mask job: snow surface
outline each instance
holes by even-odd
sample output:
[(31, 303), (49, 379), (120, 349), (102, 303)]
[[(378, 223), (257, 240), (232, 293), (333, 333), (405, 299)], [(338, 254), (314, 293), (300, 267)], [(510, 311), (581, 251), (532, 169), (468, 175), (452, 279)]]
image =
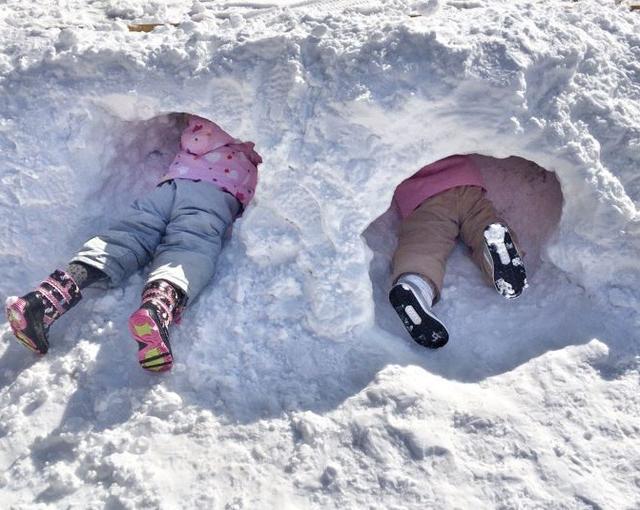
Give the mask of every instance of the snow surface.
[[(640, 507), (639, 274), (640, 222), (640, 16), (609, 0), (556, 1), (458, 0), (212, 1), (70, 0), (62, 2), (4, 0), (0, 14), (0, 213), (0, 295), (24, 293), (57, 266), (63, 265), (86, 238), (108, 225), (133, 198), (152, 187), (176, 148), (176, 111), (211, 117), (236, 136), (255, 141), (265, 160), (255, 202), (236, 224), (214, 280), (174, 332), (175, 369), (161, 378), (140, 371), (124, 324), (138, 301), (143, 275), (135, 275), (123, 289), (87, 290), (84, 301), (52, 328), (50, 354), (37, 359), (16, 343), (5, 321), (0, 324), (0, 490), (3, 508), (281, 508), (458, 508), (631, 509)], [(395, 186), (424, 164), (454, 153), (476, 153), (496, 204), (509, 220), (525, 250), (530, 287), (517, 302), (507, 302), (487, 286), (461, 247), (451, 257), (438, 313), (452, 333), (446, 348), (429, 352), (413, 344), (385, 300), (398, 219), (388, 207)], [(128, 32), (127, 23), (169, 22), (150, 33)]]

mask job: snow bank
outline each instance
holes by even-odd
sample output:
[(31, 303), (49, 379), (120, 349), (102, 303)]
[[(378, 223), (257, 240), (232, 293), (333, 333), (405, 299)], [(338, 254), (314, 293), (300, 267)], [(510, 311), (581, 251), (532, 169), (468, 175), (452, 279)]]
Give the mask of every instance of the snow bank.
[[(151, 379), (136, 366), (123, 323), (137, 302), (142, 276), (136, 274), (125, 288), (104, 294), (95, 290), (52, 331), (50, 356), (37, 362), (16, 347), (3, 323), (0, 406), (1, 490), (10, 504), (133, 507), (283, 507), (441, 506), (479, 507), (509, 506), (630, 508), (639, 503), (630, 475), (638, 461), (637, 399), (639, 283), (638, 168), (640, 161), (640, 20), (610, 2), (404, 1), (193, 3), (104, 2), (99, 5), (9, 2), (3, 15), (0, 57), (0, 207), (5, 226), (0, 244), (1, 295), (24, 292), (57, 265), (64, 264), (82, 242), (122, 213), (133, 198), (152, 187), (175, 150), (177, 112), (189, 112), (213, 119), (236, 136), (254, 141), (265, 160), (254, 204), (237, 223), (220, 261), (218, 275), (175, 333), (176, 368), (166, 379)], [(440, 315), (451, 325), (452, 340), (446, 350), (428, 354), (410, 344), (386, 303), (388, 261), (393, 245), (393, 216), (385, 215), (395, 186), (425, 163), (456, 153), (478, 154), (496, 201), (512, 216), (531, 256), (531, 290), (508, 309), (483, 283), (461, 249), (451, 258)], [(172, 21), (148, 34), (127, 32), (127, 21)]]

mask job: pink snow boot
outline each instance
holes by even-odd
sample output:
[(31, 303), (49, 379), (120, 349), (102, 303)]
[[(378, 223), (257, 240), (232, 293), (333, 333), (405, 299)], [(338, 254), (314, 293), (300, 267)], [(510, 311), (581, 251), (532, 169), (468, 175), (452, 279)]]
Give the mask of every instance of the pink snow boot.
[(62, 270), (56, 270), (33, 291), (21, 297), (13, 296), (6, 299), (6, 312), (11, 329), (18, 340), (29, 349), (40, 354), (44, 354), (48, 351), (49, 345), (47, 337), (51, 324), (79, 302), (82, 296), (79, 287), (69, 273)]
[(147, 284), (143, 290), (141, 307), (130, 316), (128, 326), (131, 334), (138, 344), (138, 360), (142, 368), (152, 371), (167, 371), (172, 367), (173, 359), (169, 338), (168, 327), (174, 320), (178, 320), (181, 312), (184, 307), (184, 294), (168, 282), (161, 279)]

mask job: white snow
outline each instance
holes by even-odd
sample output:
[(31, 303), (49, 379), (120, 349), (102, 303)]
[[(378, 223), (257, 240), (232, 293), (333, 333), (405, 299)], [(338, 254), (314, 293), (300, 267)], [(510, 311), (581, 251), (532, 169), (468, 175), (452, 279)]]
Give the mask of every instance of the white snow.
[(501, 262), (504, 266), (512, 263), (504, 240), (505, 233), (507, 229), (503, 226), (499, 224), (492, 224), (485, 232), (485, 238), (489, 246), (493, 245), (495, 247)]
[[(550, 1), (456, 0), (183, 2), (6, 0), (0, 13), (0, 264), (2, 297), (25, 292), (70, 258), (84, 240), (107, 226), (134, 198), (152, 187), (174, 154), (178, 137), (175, 112), (189, 112), (213, 119), (239, 138), (253, 140), (264, 158), (255, 202), (235, 225), (213, 281), (172, 334), (176, 366), (169, 376), (156, 377), (139, 370), (125, 320), (138, 303), (143, 274), (134, 275), (122, 289), (88, 289), (81, 304), (52, 327), (50, 353), (37, 359), (13, 339), (5, 320), (0, 323), (0, 494), (3, 508), (281, 508), (461, 508), (630, 509), (640, 507), (639, 274), (640, 230), (640, 15), (611, 0)], [(461, 246), (450, 257), (443, 295), (435, 310), (451, 332), (448, 346), (431, 352), (413, 344), (385, 299), (398, 219), (389, 205), (395, 186), (427, 162), (455, 153), (476, 153), (493, 199), (520, 238), (531, 287), (515, 302), (507, 302), (485, 283)], [(167, 23), (148, 33), (127, 31), (129, 23)]]

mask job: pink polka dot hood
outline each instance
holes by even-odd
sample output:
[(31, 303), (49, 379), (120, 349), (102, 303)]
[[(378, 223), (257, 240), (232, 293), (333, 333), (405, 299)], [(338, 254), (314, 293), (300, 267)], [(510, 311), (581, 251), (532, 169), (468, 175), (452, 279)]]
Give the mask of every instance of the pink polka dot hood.
[(162, 178), (161, 182), (178, 178), (207, 181), (216, 185), (224, 191), (229, 192), (237, 198), (245, 208), (254, 196), (257, 180), (257, 167), (262, 161), (261, 156), (255, 151), (253, 142), (242, 142), (232, 137), (215, 123), (200, 117), (189, 115), (188, 123), (181, 136), (181, 149), (174, 159), (167, 172)]

